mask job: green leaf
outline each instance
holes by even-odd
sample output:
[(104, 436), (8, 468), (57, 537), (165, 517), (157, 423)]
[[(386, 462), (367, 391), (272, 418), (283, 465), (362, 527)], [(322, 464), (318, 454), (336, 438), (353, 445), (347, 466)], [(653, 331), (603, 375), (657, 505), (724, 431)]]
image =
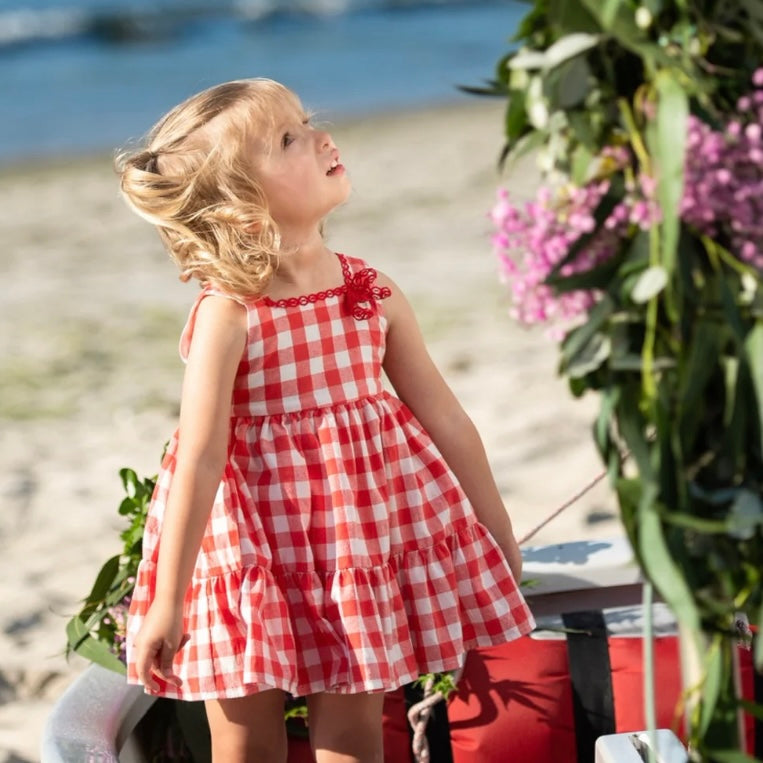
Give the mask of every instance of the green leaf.
[(707, 519), (676, 511), (672, 511), (664, 516), (664, 521), (669, 524), (680, 527), (684, 527), (703, 534), (712, 534), (723, 535), (727, 534), (728, 528), (727, 522), (723, 520), (717, 520)]
[(583, 103), (589, 93), (591, 85), (591, 72), (589, 66), (583, 58), (575, 58), (559, 67), (556, 86), (553, 90), (553, 104), (555, 108), (569, 110)]
[(680, 403), (682, 411), (690, 411), (695, 405), (701, 393), (705, 390), (708, 380), (718, 363), (722, 342), (723, 327), (719, 323), (702, 320), (698, 322), (694, 329), (694, 333), (689, 343), (687, 360), (682, 375), (683, 376), (680, 394)]
[(736, 299), (736, 295), (729, 285), (726, 278), (719, 278), (717, 281), (724, 313), (724, 316), (729, 327), (733, 332), (735, 340), (741, 345), (745, 341), (746, 335), (746, 329)]
[(601, 15), (602, 23), (605, 28), (610, 28), (618, 17), (619, 7), (621, 4), (621, 0), (601, 0)]
[(580, 54), (589, 50), (599, 44), (600, 40), (600, 35), (579, 32), (566, 35), (560, 38), (551, 45), (545, 52), (545, 68), (551, 69), (573, 58), (580, 56)]
[(505, 133), (507, 138), (510, 142), (514, 142), (519, 139), (526, 129), (528, 125), (527, 116), (523, 94), (516, 90), (511, 90), (509, 96), (505, 124)]
[(584, 393), (590, 389), (593, 389), (593, 385), (589, 384), (590, 379), (584, 378), (580, 379), (568, 377), (568, 384), (571, 394), (576, 398), (582, 397)]
[(652, 483), (646, 481), (638, 508), (639, 528), (639, 549), (648, 575), (679, 621), (686, 625), (690, 630), (699, 631), (700, 625), (699, 615), (689, 586), (680, 568), (675, 562), (665, 539), (657, 503), (657, 487)]
[(585, 146), (592, 156), (600, 151), (599, 141), (595, 127), (592, 123), (590, 110), (586, 109), (584, 113), (579, 110), (570, 111), (567, 115), (569, 129), (577, 142)]
[(617, 272), (622, 260), (622, 255), (618, 254), (590, 269), (582, 272), (564, 276), (552, 272), (545, 280), (546, 284), (553, 287), (554, 291), (559, 294), (580, 290), (604, 290), (610, 283)]
[(131, 497), (125, 497), (122, 501), (118, 509), (118, 513), (121, 515), (126, 516), (134, 512), (136, 505), (135, 499)]
[(544, 68), (546, 64), (546, 57), (544, 52), (527, 48), (522, 48), (507, 61), (508, 69), (512, 71), (519, 70), (540, 70)]
[(571, 331), (562, 343), (562, 369), (566, 366), (582, 349), (599, 330), (602, 325), (610, 316), (614, 307), (612, 300), (605, 294), (600, 301), (594, 305), (589, 312), (587, 323)]
[(693, 332), (683, 350), (683, 354), (677, 392), (678, 414), (678, 425), (682, 441), (689, 447), (696, 441), (702, 422), (702, 414), (708, 401), (706, 394), (709, 381), (717, 371), (725, 327), (714, 321), (700, 320), (695, 327)]
[(761, 441), (759, 447), (763, 450), (763, 321), (758, 320), (753, 328), (749, 333), (745, 341), (745, 350), (755, 393), (755, 397), (757, 401), (757, 411)]
[(112, 653), (104, 643), (99, 641), (92, 636), (79, 617), (74, 617), (69, 622), (66, 629), (69, 646), (77, 653), (86, 659), (96, 663), (109, 670), (122, 674), (126, 673), (125, 665)]
[(711, 757), (707, 758), (715, 763), (760, 763), (759, 759), (748, 755), (737, 750), (714, 750), (708, 751)]
[(648, 68), (654, 68), (658, 65), (667, 68), (678, 68), (678, 63), (674, 60), (659, 46), (649, 41), (635, 23), (635, 15), (630, 4), (617, 0), (608, 0), (605, 4), (600, 0), (581, 0), (582, 3), (604, 30), (610, 34), (622, 47), (627, 49), (643, 59)]
[(581, 378), (600, 367), (609, 356), (611, 351), (611, 340), (606, 334), (596, 333), (589, 340), (568, 362), (565, 369), (568, 376), (572, 378)]
[(120, 555), (116, 555), (107, 560), (98, 574), (92, 589), (87, 599), (87, 603), (97, 603), (104, 599), (115, 579), (119, 570)]
[(757, 704), (751, 701), (742, 698), (738, 700), (738, 706), (746, 713), (763, 722), (763, 705)]
[(600, 398), (600, 408), (594, 426), (594, 439), (601, 456), (606, 461), (611, 442), (610, 432), (610, 428), (614, 411), (620, 395), (620, 389), (616, 386), (612, 386), (603, 391)]
[(636, 554), (640, 558), (640, 554), (637, 541), (637, 510), (641, 495), (641, 480), (634, 478), (618, 478), (615, 483), (621, 515), (626, 532), (630, 540)]
[(136, 493), (140, 482), (135, 471), (129, 468), (122, 468), (119, 473), (124, 488), (128, 496), (134, 496)]
[(547, 15), (549, 19), (553, 19), (557, 28), (570, 32), (581, 32), (593, 34), (601, 33), (601, 27), (593, 15), (586, 10), (579, 2), (570, 2), (570, 0), (549, 0)]
[(647, 302), (661, 292), (666, 286), (668, 279), (668, 275), (664, 268), (658, 265), (647, 268), (638, 276), (630, 294), (632, 301), (638, 304), (642, 304)]
[(750, 34), (756, 38), (758, 45), (763, 45), (763, 4), (758, 0), (737, 0), (748, 16), (747, 28)]
[(739, 380), (739, 362), (737, 358), (733, 357), (727, 357), (722, 359), (722, 364), (724, 377), (725, 397), (725, 403), (723, 419), (724, 428), (730, 426), (735, 410)]
[(573, 151), (571, 162), (571, 168), (570, 173), (572, 181), (575, 185), (581, 186), (585, 184), (589, 178), (589, 173), (593, 160), (593, 154), (589, 147), (583, 143), (579, 143)]
[(532, 36), (537, 26), (541, 26), (546, 24), (547, 20), (545, 9), (534, 4), (531, 9), (520, 21), (514, 34), (510, 39), (513, 42), (517, 42)]
[[(613, 352), (610, 362), (610, 369), (617, 371), (642, 371), (644, 366), (643, 355), (634, 353), (616, 354)], [(661, 356), (653, 359), (651, 365), (652, 371), (660, 371), (675, 368), (676, 364), (675, 359), (665, 356)]]
[(509, 52), (498, 61), (495, 71), (496, 77), (495, 81), (496, 87), (503, 86), (504, 91), (508, 85), (510, 74), (508, 63), (511, 58), (515, 55), (516, 51), (513, 50)]
[(763, 672), (763, 603), (759, 609), (758, 615), (757, 632), (755, 639), (755, 647), (754, 658), (756, 670), (759, 672)]
[(507, 161), (512, 162), (533, 151), (543, 145), (546, 139), (545, 132), (533, 130), (522, 135), (512, 146), (510, 141), (505, 151), (498, 163), (501, 168)]
[(486, 82), (485, 86), (463, 85), (456, 85), (456, 88), (461, 92), (472, 95), (492, 97), (506, 97), (506, 88), (498, 83)]
[(660, 71), (655, 82), (658, 95), (655, 142), (652, 148), (655, 157), (658, 182), (657, 195), (662, 213), (661, 231), (662, 235), (662, 265), (671, 277), (675, 267), (680, 228), (680, 202), (683, 195), (687, 124), (689, 109), (687, 92), (670, 71)]

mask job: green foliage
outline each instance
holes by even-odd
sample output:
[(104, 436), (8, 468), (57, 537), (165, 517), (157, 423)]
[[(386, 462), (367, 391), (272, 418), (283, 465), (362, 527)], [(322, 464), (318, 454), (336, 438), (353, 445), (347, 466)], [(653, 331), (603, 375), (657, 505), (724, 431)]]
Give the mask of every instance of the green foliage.
[(431, 689), (432, 693), (440, 692), (444, 700), (447, 701), (452, 693), (458, 689), (454, 674), (450, 672), (443, 673), (433, 673), (423, 674), (413, 683), (425, 689), (427, 684), (431, 681), (432, 683)]
[(155, 485), (156, 477), (140, 479), (132, 469), (122, 468), (119, 473), (126, 495), (119, 506), (118, 513), (126, 519), (127, 525), (120, 535), (124, 547), (121, 553), (108, 559), (100, 570), (90, 593), (85, 599), (82, 608), (69, 622), (66, 629), (67, 637), (67, 655), (73, 651), (92, 661), (118, 673), (125, 674), (124, 653), (124, 644), (126, 616), (141, 556), (143, 532), (149, 504)]
[[(505, 157), (513, 158), (538, 145), (549, 153), (549, 163), (579, 181), (600, 147), (624, 139), (619, 103), (640, 104), (648, 95), (648, 89), (656, 87), (673, 94), (676, 101), (667, 102), (663, 126), (670, 127), (669, 117), (690, 97), (712, 123), (728, 112), (749, 82), (749, 74), (760, 64), (763, 45), (763, 3), (759, 0), (745, 2), (653, 0), (641, 3), (629, 0), (537, 0), (512, 39), (519, 47), (498, 62), (494, 79), (472, 91), (507, 97)], [(682, 140), (680, 128), (666, 131), (669, 140)]]
[[(593, 428), (594, 439), (618, 495), (623, 523), (643, 570), (683, 624), (709, 645), (690, 734), (695, 760), (753, 760), (739, 753), (730, 652), (737, 613), (746, 612), (751, 623), (763, 626), (763, 296), (761, 273), (736, 258), (723, 231), (711, 238), (687, 227), (678, 215), (683, 189), (688, 115), (694, 114), (716, 128), (727, 120), (763, 58), (763, 0), (536, 0), (515, 36), (516, 49), (499, 61), (494, 79), (478, 92), (507, 98), (502, 164), (534, 149), (548, 183), (582, 185), (596, 178), (607, 177), (612, 183), (596, 214), (596, 230), (580, 237), (546, 283), (558, 292), (587, 289), (602, 295), (583, 324), (568, 333), (561, 346), (560, 372), (568, 377), (574, 396), (590, 390), (600, 393), (601, 409)], [(562, 277), (561, 270), (588, 243), (638, 172), (656, 178), (661, 221), (643, 232), (635, 226), (628, 244), (609, 261), (586, 272)], [(634, 163), (623, 169), (608, 164), (601, 149), (626, 146)], [(763, 670), (763, 638), (756, 638), (755, 662)]]

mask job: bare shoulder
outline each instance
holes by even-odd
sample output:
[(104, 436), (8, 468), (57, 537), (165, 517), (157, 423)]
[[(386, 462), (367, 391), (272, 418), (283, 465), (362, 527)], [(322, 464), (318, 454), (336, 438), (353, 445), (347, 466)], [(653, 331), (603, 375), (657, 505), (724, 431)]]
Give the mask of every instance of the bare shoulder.
[(198, 309), (198, 319), (216, 322), (243, 323), (246, 326), (247, 310), (243, 302), (236, 298), (214, 292), (207, 295), (201, 302)]
[(390, 326), (398, 322), (408, 322), (414, 318), (412, 309), (403, 291), (386, 273), (377, 270), (377, 285), (381, 288), (387, 287), (390, 291), (390, 296), (384, 299), (384, 310)]
[(201, 350), (206, 354), (218, 355), (232, 353), (241, 353), (247, 336), (247, 310), (244, 304), (236, 299), (219, 294), (212, 293), (203, 298), (198, 306), (190, 352), (193, 354), (194, 347)]

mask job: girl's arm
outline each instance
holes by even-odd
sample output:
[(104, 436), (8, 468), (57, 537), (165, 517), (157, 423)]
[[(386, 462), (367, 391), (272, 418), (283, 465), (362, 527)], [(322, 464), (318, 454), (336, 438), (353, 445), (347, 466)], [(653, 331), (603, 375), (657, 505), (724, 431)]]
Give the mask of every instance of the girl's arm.
[(520, 582), (522, 563), (521, 554), (513, 532), (511, 522), (490, 469), (482, 441), (474, 425), (461, 406), (437, 369), (430, 357), (411, 307), (399, 288), (380, 273), (379, 282), (392, 288), (392, 296), (384, 301), (384, 308), (388, 319), (387, 348), (384, 363), (384, 369), (399, 398), (408, 406), (427, 432), (458, 480), (471, 504), (479, 521), (487, 528), (504, 553), (516, 581)]
[(172, 659), (182, 644), (182, 606), (227, 457), (232, 392), (236, 371), (244, 349), (247, 331), (245, 307), (230, 299), (211, 295), (202, 300), (198, 308), (183, 384), (176, 463), (160, 535), (155, 596), (135, 643), (138, 675), (143, 683), (154, 689), (158, 688), (151, 676), (152, 669), (166, 680), (178, 682), (171, 672)]

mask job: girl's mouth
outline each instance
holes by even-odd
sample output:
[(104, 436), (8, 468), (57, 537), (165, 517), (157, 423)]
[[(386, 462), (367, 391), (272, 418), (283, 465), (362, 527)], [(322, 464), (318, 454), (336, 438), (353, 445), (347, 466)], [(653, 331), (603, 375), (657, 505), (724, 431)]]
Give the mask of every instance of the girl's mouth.
[(333, 159), (329, 169), (326, 174), (330, 176), (344, 172), (344, 167), (337, 159)]

